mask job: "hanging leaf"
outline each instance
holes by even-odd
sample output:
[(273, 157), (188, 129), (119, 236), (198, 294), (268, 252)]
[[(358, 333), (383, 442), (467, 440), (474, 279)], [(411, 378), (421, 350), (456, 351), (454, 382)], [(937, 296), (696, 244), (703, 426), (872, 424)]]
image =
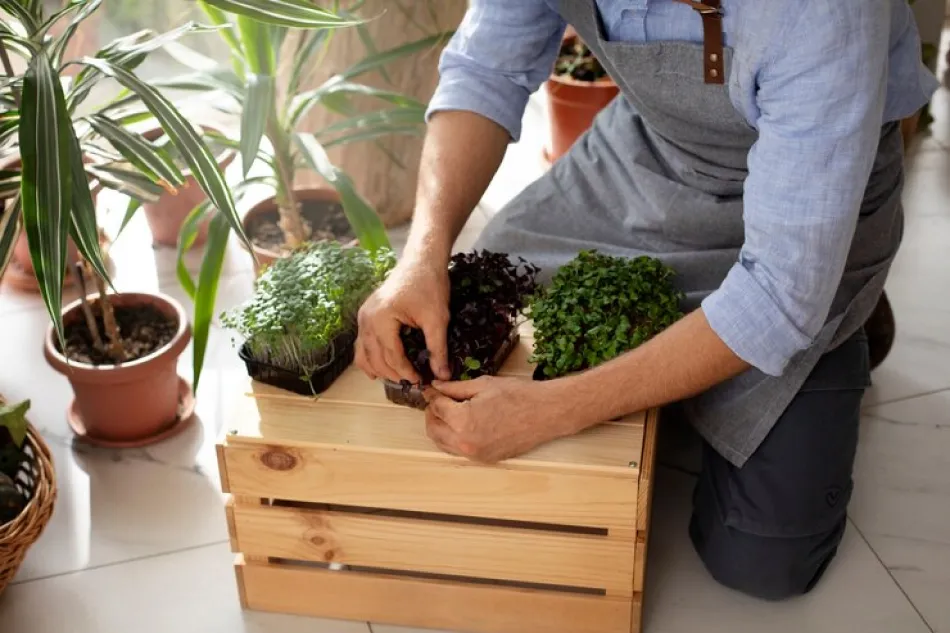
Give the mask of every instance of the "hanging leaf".
[(183, 186), (185, 181), (183, 174), (173, 162), (141, 135), (131, 132), (103, 115), (94, 115), (86, 119), (97, 133), (106, 138), (123, 157), (145, 174), (154, 182), (171, 191), (175, 191), (179, 187)]
[(28, 423), (26, 418), (26, 414), (30, 408), (31, 404), (30, 400), (26, 400), (19, 403), (13, 404), (4, 404), (0, 405), (0, 427), (6, 428), (14, 444), (18, 449), (22, 449), (24, 443), (28, 432)]
[(194, 299), (195, 303), (193, 319), (193, 382), (195, 391), (197, 392), (207, 346), (221, 272), (228, 242), (230, 227), (222, 215), (216, 214), (210, 223), (206, 245)]
[(238, 15), (246, 16), (268, 24), (299, 28), (314, 28), (344, 26), (351, 26), (363, 21), (347, 19), (331, 11), (318, 7), (308, 0), (204, 0), (204, 4)]
[(70, 232), (80, 253), (96, 272), (107, 284), (111, 285), (110, 276), (105, 266), (99, 242), (98, 224), (89, 184), (84, 168), (83, 156), (73, 128), (68, 128), (69, 144), (70, 169), (72, 188), (72, 211), (70, 215)]
[(5, 209), (0, 216), (0, 277), (2, 277), (12, 257), (15, 244), (20, 234), (21, 226), (21, 208), (19, 195), (17, 196), (11, 204), (7, 204)]

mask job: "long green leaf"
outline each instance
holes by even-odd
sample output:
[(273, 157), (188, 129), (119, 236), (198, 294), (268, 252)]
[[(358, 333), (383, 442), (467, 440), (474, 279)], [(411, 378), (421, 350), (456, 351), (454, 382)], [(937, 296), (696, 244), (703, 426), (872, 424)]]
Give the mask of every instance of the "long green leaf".
[(199, 233), (200, 226), (212, 208), (210, 202), (206, 199), (192, 210), (186, 218), (179, 233), (177, 245), (177, 255), (176, 272), (180, 285), (194, 302), (197, 289), (196, 285), (187, 268), (184, 259), (185, 253), (191, 249), (195, 242)]
[(305, 31), (299, 34), (298, 46), (293, 57), (293, 63), (288, 86), (287, 94), (295, 95), (304, 81), (309, 75), (310, 70), (316, 65), (316, 56), (317, 50), (331, 39), (334, 30), (327, 28)]
[(53, 53), (52, 58), (55, 67), (58, 67), (62, 62), (62, 57), (69, 43), (81, 24), (98, 9), (103, 0), (92, 0), (85, 3), (79, 13), (74, 16), (69, 25), (61, 36), (56, 41), (53, 46)]
[(259, 152), (266, 125), (271, 117), (274, 106), (275, 90), (275, 83), (273, 75), (265, 75), (249, 74), (247, 78), (247, 95), (241, 119), (241, 141), (240, 145), (243, 174), (246, 178)]
[(19, 135), (22, 170), (21, 194), (23, 218), (33, 264), (41, 293), (59, 339), (63, 341), (62, 291), (65, 269), (67, 235), (70, 227), (70, 210), (72, 202), (72, 179), (70, 161), (70, 137), (72, 130), (59, 77), (53, 68), (48, 52), (43, 50), (34, 58), (25, 75)]
[(243, 242), (250, 248), (250, 242), (243, 230), (241, 218), (236, 209), (230, 189), (214, 157), (197, 132), (171, 102), (154, 88), (141, 80), (132, 73), (102, 60), (85, 58), (84, 63), (94, 66), (140, 96), (143, 102), (155, 116), (188, 165), (194, 178), (215, 207), (222, 213)]
[(291, 120), (295, 126), (314, 107), (329, 98), (342, 95), (358, 95), (372, 97), (392, 104), (398, 107), (422, 110), (426, 110), (426, 105), (421, 102), (398, 92), (376, 88), (361, 84), (347, 81), (339, 77), (334, 77), (315, 89), (298, 95), (293, 99), (291, 107)]
[(216, 214), (210, 222), (205, 252), (200, 271), (198, 286), (196, 290), (193, 320), (193, 389), (197, 392), (208, 342), (209, 335), (223, 263), (227, 247), (230, 227), (222, 215)]
[(8, 204), (6, 209), (0, 216), (0, 277), (2, 277), (12, 257), (14, 246), (19, 236), (21, 228), (21, 205), (19, 195), (14, 200), (12, 204)]
[(364, 74), (381, 68), (393, 62), (405, 57), (428, 49), (432, 49), (451, 38), (455, 31), (446, 31), (398, 46), (365, 58), (339, 74), (344, 79), (353, 79)]
[(252, 18), (268, 24), (299, 28), (318, 28), (330, 26), (349, 26), (361, 23), (362, 20), (347, 19), (331, 11), (318, 7), (308, 0), (204, 0), (207, 4), (227, 12)]
[(71, 126), (69, 131), (70, 163), (72, 190), (72, 209), (70, 227), (70, 233), (80, 253), (102, 279), (111, 286), (110, 276), (106, 268), (99, 241), (98, 226), (95, 207), (92, 197), (88, 180), (85, 173), (82, 153), (79, 142)]
[(154, 183), (131, 164), (115, 163), (104, 165), (94, 165), (86, 164), (85, 171), (107, 188), (137, 199), (144, 202), (156, 202), (165, 190)]
[(0, 0), (0, 8), (9, 14), (21, 24), (26, 32), (31, 36), (36, 33), (40, 25), (31, 12), (18, 0)]
[[(210, 72), (197, 72), (171, 78), (151, 80), (149, 84), (154, 88), (161, 89), (182, 90), (206, 92), (221, 91), (227, 94), (243, 104), (245, 97), (244, 86), (232, 71), (223, 68)], [(115, 99), (101, 108), (99, 113), (108, 113), (141, 101), (139, 95), (125, 88)]]
[(130, 197), (122, 222), (116, 234), (116, 240), (120, 236), (129, 223), (143, 204), (135, 198)]
[(320, 131), (321, 137), (341, 132), (348, 132), (355, 129), (366, 131), (382, 127), (393, 126), (424, 125), (425, 110), (414, 108), (398, 108), (394, 109), (376, 111), (357, 115), (330, 125)]
[(312, 135), (296, 134), (295, 139), (302, 156), (309, 167), (321, 175), (340, 195), (344, 211), (362, 247), (370, 251), (375, 251), (382, 247), (391, 247), (384, 225), (378, 215), (358, 193), (348, 175), (332, 164), (324, 149)]
[(424, 131), (421, 126), (413, 125), (394, 125), (392, 126), (381, 126), (366, 130), (362, 130), (339, 136), (323, 143), (324, 149), (329, 149), (336, 146), (344, 145), (378, 139), (382, 137), (394, 135), (410, 135), (419, 136), (423, 135)]
[[(6, 199), (19, 192), (21, 185), (21, 175), (19, 171), (13, 170), (0, 170), (0, 205)], [(3, 207), (0, 207), (1, 212)]]
[(173, 190), (184, 185), (185, 179), (182, 173), (174, 163), (164, 153), (160, 151), (141, 135), (131, 132), (103, 115), (95, 115), (86, 119), (97, 133), (106, 138), (123, 157), (138, 168), (153, 181), (164, 187)]
[(233, 27), (226, 14), (218, 8), (210, 6), (205, 0), (198, 0), (198, 5), (209, 18), (213, 24), (223, 27), (219, 33), (229, 47), (231, 52), (231, 58), (233, 69), (236, 75), (243, 81), (245, 74), (246, 59), (244, 51)]
[(244, 15), (237, 15), (237, 25), (242, 47), (245, 52), (246, 63), (251, 72), (256, 74), (273, 75), (276, 64), (276, 52), (274, 48), (273, 33), (269, 25), (256, 20)]
[(34, 38), (37, 41), (42, 41), (51, 28), (61, 19), (80, 8), (84, 7), (88, 3), (84, 0), (71, 0), (65, 7), (55, 12), (40, 25)]

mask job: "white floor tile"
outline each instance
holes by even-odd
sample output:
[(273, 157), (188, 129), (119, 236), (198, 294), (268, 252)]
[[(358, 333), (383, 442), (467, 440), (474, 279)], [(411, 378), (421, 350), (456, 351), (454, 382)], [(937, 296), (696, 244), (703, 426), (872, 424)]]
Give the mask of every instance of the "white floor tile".
[(0, 633), (355, 633), (368, 633), (368, 626), (364, 623), (330, 621), (242, 611), (239, 604), (232, 564), (233, 558), (227, 545), (216, 545), (50, 579), (15, 585), (9, 588), (0, 602)]

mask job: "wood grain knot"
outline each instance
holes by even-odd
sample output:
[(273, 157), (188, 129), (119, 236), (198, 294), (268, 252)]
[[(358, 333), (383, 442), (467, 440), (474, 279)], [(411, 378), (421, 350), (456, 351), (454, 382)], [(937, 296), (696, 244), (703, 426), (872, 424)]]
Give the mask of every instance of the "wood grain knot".
[(285, 451), (280, 449), (270, 449), (261, 456), (261, 461), (267, 468), (278, 471), (287, 471), (293, 469), (297, 463), (297, 458)]
[(314, 545), (318, 547), (322, 546), (326, 543), (326, 539), (322, 537), (318, 536), (310, 537), (310, 542)]
[(325, 562), (330, 563), (328, 562), (333, 562), (334, 559), (336, 554), (334, 550), (330, 549), (324, 553), (324, 558)]

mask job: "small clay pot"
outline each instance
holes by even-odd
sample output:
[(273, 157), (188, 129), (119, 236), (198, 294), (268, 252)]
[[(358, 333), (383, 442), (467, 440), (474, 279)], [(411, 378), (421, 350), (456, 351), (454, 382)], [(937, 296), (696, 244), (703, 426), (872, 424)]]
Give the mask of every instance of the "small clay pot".
[[(194, 208), (208, 198), (188, 169), (182, 171), (186, 177), (184, 186), (178, 188), (176, 193), (164, 192), (155, 203), (143, 203), (142, 207), (151, 231), (154, 245), (176, 247), (183, 223)], [(217, 157), (218, 166), (222, 171), (226, 170), (236, 157), (236, 152), (232, 150), (224, 150)], [(193, 246), (199, 246), (206, 242), (210, 220), (210, 215), (201, 224)], [(147, 140), (154, 141), (164, 135), (164, 131), (159, 127), (142, 134)], [(213, 131), (206, 127), (205, 131)]]
[[(270, 197), (253, 206), (244, 216), (243, 223), (245, 233), (251, 236), (251, 229), (263, 220), (265, 216), (273, 216), (278, 213), (278, 206), (275, 197)], [(336, 203), (341, 203), (341, 196), (333, 189), (320, 187), (295, 190), (294, 195), (299, 203), (322, 201)], [(268, 266), (281, 257), (279, 253), (254, 245), (255, 264), (255, 272), (259, 275)], [(356, 240), (348, 240), (347, 245), (354, 245)]]
[[(545, 83), (545, 87), (549, 103), (549, 125), (550, 133), (549, 146), (544, 149), (544, 158), (548, 163), (552, 163), (565, 154), (581, 135), (589, 129), (596, 115), (620, 93), (617, 85), (608, 77), (593, 82), (579, 81), (570, 77), (552, 74)], [(563, 41), (566, 43), (576, 39), (576, 35), (567, 33)]]
[[(191, 339), (191, 330), (183, 306), (167, 295), (140, 293), (123, 293), (110, 295), (114, 307), (149, 305), (178, 322), (176, 335), (168, 344), (145, 357), (119, 365), (93, 365), (69, 360), (60, 352), (52, 326), (47, 331), (44, 348), (46, 359), (55, 370), (68, 378), (76, 398), (69, 413), (71, 427), (93, 442), (107, 445), (140, 446), (167, 436), (170, 430), (182, 422), (180, 407), (182, 400), (181, 381), (177, 374), (177, 360)], [(63, 313), (64, 324), (68, 325), (82, 319), (81, 302), (77, 300), (66, 307)]]

